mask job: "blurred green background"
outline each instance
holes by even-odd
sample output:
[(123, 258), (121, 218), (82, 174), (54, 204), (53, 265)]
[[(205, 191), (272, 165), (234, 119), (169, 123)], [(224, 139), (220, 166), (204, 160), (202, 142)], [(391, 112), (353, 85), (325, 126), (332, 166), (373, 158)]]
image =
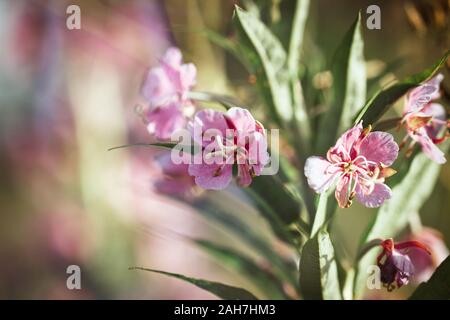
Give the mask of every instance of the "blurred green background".
[[(139, 90), (147, 68), (155, 64), (168, 46), (175, 45), (182, 49), (186, 61), (194, 61), (198, 70), (198, 87), (203, 91), (233, 94), (260, 113), (250, 78), (239, 62), (209, 41), (204, 31), (211, 30), (232, 38), (231, 17), (235, 3), (251, 9), (253, 4), (262, 9), (262, 18), (282, 39), (287, 36), (284, 23), (293, 12), (294, 1), (227, 1), (223, 0), (113, 1), (6, 1), (0, 2), (0, 37), (2, 45), (0, 66), (0, 298), (5, 299), (22, 298), (63, 299), (86, 298), (155, 298), (198, 299), (215, 297), (188, 284), (161, 276), (127, 270), (131, 266), (145, 266), (238, 285), (246, 280), (215, 262), (183, 238), (188, 234), (233, 244), (233, 237), (204, 220), (186, 203), (156, 192), (153, 184), (164, 175), (153, 159), (158, 152), (150, 149), (130, 149), (107, 152), (108, 148), (126, 143), (149, 141), (149, 137), (136, 112), (135, 106), (143, 103)], [(367, 5), (376, 4), (381, 7), (381, 30), (364, 29), (365, 49), (369, 79), (369, 94), (387, 82), (417, 72), (430, 65), (449, 47), (449, 1), (409, 1), (311, 0), (302, 64), (312, 80), (305, 80), (304, 88), (311, 112), (318, 112), (329, 84), (320, 81), (336, 46), (360, 10), (365, 21)], [(445, 164), (434, 192), (421, 213), (423, 223), (441, 231), (450, 245), (450, 166)], [(354, 256), (359, 237), (374, 212), (356, 204), (338, 216), (332, 231), (339, 244), (337, 250), (350, 259)], [(235, 213), (250, 212), (243, 217), (256, 229), (271, 238), (267, 226), (243, 201), (237, 201)], [(66, 285), (66, 267), (72, 264), (80, 265), (82, 272), (82, 290), (67, 290)], [(81, 30), (67, 30), (66, 25), (66, 8), (71, 3), (81, 7)], [(220, 198), (225, 203), (233, 202), (238, 195), (233, 187)], [(381, 297), (394, 298), (404, 293), (399, 292)], [(444, 85), (448, 93), (450, 88), (447, 75)], [(273, 243), (281, 250), (286, 250), (281, 244)], [(395, 110), (401, 113), (401, 101)]]

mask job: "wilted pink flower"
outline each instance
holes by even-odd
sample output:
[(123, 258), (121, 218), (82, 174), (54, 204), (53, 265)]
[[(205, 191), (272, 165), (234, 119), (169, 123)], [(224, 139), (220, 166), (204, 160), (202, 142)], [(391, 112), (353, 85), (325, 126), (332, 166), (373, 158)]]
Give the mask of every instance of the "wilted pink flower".
[(413, 140), (409, 148), (410, 151), (415, 143), (420, 143), (422, 150), (430, 159), (440, 164), (446, 163), (445, 154), (435, 145), (444, 141), (448, 135), (447, 130), (449, 123), (445, 109), (441, 104), (431, 102), (440, 98), (439, 86), (443, 78), (443, 74), (439, 74), (424, 84), (412, 90), (408, 93), (401, 123), (405, 126), (408, 134), (403, 143), (405, 143), (408, 136)]
[(381, 242), (383, 250), (377, 257), (377, 264), (380, 269), (381, 282), (385, 285), (389, 292), (396, 288), (395, 287), (399, 288), (404, 285), (408, 284), (409, 280), (415, 274), (415, 269), (410, 257), (407, 253), (411, 248), (416, 248), (424, 251), (425, 253), (430, 254), (430, 251), (427, 246), (417, 241), (407, 241), (394, 244), (393, 239), (388, 239)]
[(385, 178), (390, 176), (396, 172), (389, 167), (397, 157), (399, 149), (391, 134), (383, 132), (370, 132), (370, 127), (363, 130), (361, 123), (347, 131), (340, 137), (334, 147), (330, 148), (327, 153), (327, 158), (316, 156), (309, 157), (306, 162), (304, 171), (310, 187), (318, 193), (323, 193), (336, 183), (335, 196), (341, 208), (346, 208), (350, 206), (354, 197), (366, 207), (378, 207), (387, 199), (391, 198), (391, 189), (384, 184)]
[(410, 240), (417, 241), (425, 244), (431, 250), (431, 255), (419, 249), (413, 247), (409, 250), (408, 255), (414, 263), (416, 272), (414, 279), (417, 282), (421, 282), (428, 281), (435, 270), (449, 255), (449, 251), (444, 242), (441, 234), (436, 230), (429, 228), (423, 228), (420, 232), (413, 234), (407, 238)]
[(179, 49), (175, 48), (169, 48), (160, 62), (160, 65), (149, 70), (142, 89), (142, 93), (149, 103), (149, 110), (147, 116), (149, 132), (154, 135), (159, 139), (166, 140), (170, 138), (173, 132), (184, 127), (187, 122), (187, 118), (193, 114), (193, 105), (188, 97), (188, 93), (196, 83), (196, 68), (192, 63), (186, 64), (182, 64), (182, 55)]
[[(185, 197), (189, 197), (195, 185), (194, 180), (195, 179), (188, 174), (188, 160), (184, 161), (180, 163), (174, 163), (171, 158), (171, 152), (166, 152), (157, 158), (157, 160), (161, 168), (164, 175), (164, 179), (158, 180), (155, 184), (156, 190), (160, 193), (174, 196)], [(191, 156), (183, 153), (182, 157), (187, 159)]]
[(230, 109), (225, 113), (212, 110), (202, 110), (195, 115), (191, 128), (195, 142), (202, 146), (201, 163), (193, 163), (189, 165), (189, 174), (195, 177), (195, 183), (205, 189), (213, 189), (217, 190), (226, 188), (231, 181), (233, 164), (237, 164), (239, 185), (244, 186), (250, 185), (253, 177), (260, 175), (269, 158), (265, 133), (263, 126), (245, 109), (235, 107)]

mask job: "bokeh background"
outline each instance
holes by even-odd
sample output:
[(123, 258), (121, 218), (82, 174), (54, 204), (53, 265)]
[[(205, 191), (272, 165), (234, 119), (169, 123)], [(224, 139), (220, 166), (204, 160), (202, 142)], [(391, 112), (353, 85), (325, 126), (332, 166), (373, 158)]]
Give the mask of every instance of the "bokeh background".
[[(189, 204), (189, 198), (198, 196), (199, 190), (190, 190), (190, 195), (167, 195), (161, 181), (165, 174), (161, 169), (160, 152), (145, 147), (106, 151), (111, 147), (129, 143), (152, 141), (139, 117), (139, 105), (144, 105), (139, 93), (146, 70), (155, 64), (168, 46), (175, 45), (181, 48), (186, 61), (194, 61), (198, 70), (198, 89), (234, 95), (259, 112), (251, 79), (239, 62), (209, 41), (204, 31), (211, 30), (232, 38), (231, 18), (234, 4), (251, 7), (253, 3), (263, 8), (265, 21), (283, 38), (283, 20), (291, 15), (293, 0), (244, 1), (219, 0), (47, 1), (19, 1), (5, 0), (0, 2), (0, 290), (1, 299), (109, 299), (113, 298), (152, 299), (209, 299), (215, 297), (188, 284), (162, 276), (127, 269), (131, 266), (145, 266), (238, 285), (246, 282), (244, 278), (219, 264), (186, 240), (187, 236), (208, 238), (233, 245), (234, 238), (198, 215)], [(381, 6), (382, 30), (364, 30), (365, 50), (371, 91), (392, 80), (417, 72), (430, 65), (449, 47), (449, 0), (397, 1), (315, 0), (311, 3), (302, 62), (310, 72), (319, 74), (304, 89), (309, 101), (318, 101), (310, 110), (320, 110), (320, 100), (314, 96), (328, 88), (322, 76), (334, 50), (360, 9), (363, 14), (369, 4)], [(421, 211), (422, 223), (442, 231), (446, 245), (450, 245), (450, 168), (449, 164), (442, 166), (441, 175), (432, 196)], [(355, 204), (351, 209), (339, 214), (333, 228), (340, 252), (350, 260), (354, 256), (358, 240), (373, 212)], [(267, 227), (240, 195), (236, 187), (220, 194), (220, 201), (234, 205), (236, 214), (247, 221), (250, 227), (272, 239)], [(81, 7), (81, 30), (67, 30), (66, 25), (66, 8), (71, 3)], [(68, 290), (66, 268), (72, 264), (80, 265), (82, 273), (82, 290)], [(404, 291), (389, 294), (378, 292), (371, 298), (399, 298)], [(287, 250), (281, 244), (273, 243), (281, 250)], [(450, 88), (446, 79), (443, 87)]]

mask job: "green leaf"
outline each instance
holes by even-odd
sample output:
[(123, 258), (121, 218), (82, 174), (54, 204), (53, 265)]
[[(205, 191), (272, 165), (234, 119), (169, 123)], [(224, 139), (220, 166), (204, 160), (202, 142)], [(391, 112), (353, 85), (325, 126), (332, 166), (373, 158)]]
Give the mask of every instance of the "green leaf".
[(235, 272), (243, 276), (247, 279), (252, 282), (270, 299), (284, 299), (288, 298), (284, 291), (282, 282), (273, 274), (267, 270), (261, 269), (253, 260), (234, 250), (214, 243), (207, 240), (193, 239), (194, 242), (201, 248), (215, 258), (222, 264), (235, 270)]
[(295, 286), (296, 286), (297, 282), (295, 274), (296, 272), (292, 265), (279, 256), (265, 239), (257, 232), (247, 225), (241, 220), (222, 210), (213, 202), (211, 200), (203, 199), (202, 202), (198, 201), (195, 205), (199, 208), (198, 213), (206, 218), (222, 225), (239, 238), (273, 265), (274, 271), (279, 277)]
[(338, 275), (338, 269), (333, 246), (329, 235), (325, 228), (321, 228), (314, 237), (307, 241), (303, 248), (300, 260), (300, 288), (303, 298), (313, 300), (338, 300), (342, 299)]
[(354, 124), (358, 124), (362, 119), (365, 125), (373, 124), (400, 98), (410, 90), (418, 86), (433, 77), (436, 73), (446, 61), (450, 55), (450, 51), (447, 51), (438, 62), (431, 67), (422, 72), (407, 78), (382, 90), (378, 91), (365, 105), (358, 114), (358, 115), (355, 119)]
[(412, 300), (450, 300), (450, 255), (442, 262), (433, 274), (430, 279), (426, 282), (421, 283), (409, 299)]
[[(440, 168), (440, 165), (427, 158), (425, 154), (421, 153), (414, 158), (408, 172), (399, 184), (395, 186), (392, 191), (392, 197), (379, 209), (377, 214), (369, 229), (362, 237), (361, 246), (370, 241), (379, 238), (383, 239), (395, 237), (407, 225), (410, 214), (418, 212), (431, 193), (437, 180)], [(367, 275), (366, 271), (369, 266), (375, 263), (376, 256), (376, 252), (372, 250), (362, 257), (358, 265), (355, 281), (355, 293), (357, 297), (361, 297), (365, 290)]]
[(135, 144), (130, 144), (113, 147), (109, 148), (108, 151), (125, 148), (132, 147), (158, 147), (166, 149), (172, 149), (178, 144), (172, 143), (133, 143)]
[(223, 49), (230, 54), (245, 67), (248, 71), (252, 70), (248, 63), (243, 57), (243, 53), (240, 48), (235, 41), (224, 36), (212, 30), (207, 29), (204, 33), (207, 38), (214, 44)]
[(297, 0), (295, 10), (292, 26), (287, 62), (287, 68), (290, 73), (291, 83), (291, 93), (293, 101), (294, 110), (295, 126), (294, 128), (298, 131), (302, 141), (302, 149), (307, 148), (306, 154), (310, 146), (310, 137), (311, 133), (310, 122), (307, 112), (300, 80), (298, 76), (299, 68), (299, 64), (304, 35), (304, 31), (308, 14), (310, 0)]
[(239, 101), (231, 96), (224, 95), (207, 92), (200, 92), (196, 91), (194, 92), (192, 91), (188, 93), (188, 97), (193, 100), (195, 100), (207, 102), (213, 102), (218, 103), (225, 107), (227, 109), (229, 109), (233, 107), (237, 107), (246, 109), (247, 107), (243, 105), (244, 104)]
[(213, 294), (222, 299), (229, 300), (258, 300), (253, 294), (246, 290), (241, 288), (231, 286), (217, 282), (216, 282), (188, 277), (180, 274), (173, 273), (152, 269), (140, 267), (133, 267), (129, 270), (141, 270), (161, 274), (179, 279), (190, 283)]
[(336, 200), (334, 198), (334, 187), (330, 187), (328, 191), (323, 193), (318, 196), (318, 201), (317, 208), (313, 225), (311, 231), (311, 237), (314, 237), (320, 229), (324, 227), (330, 220), (334, 214), (336, 210), (337, 204)]
[(242, 9), (236, 6), (233, 20), (240, 38), (240, 46), (246, 57), (257, 79), (257, 84), (263, 97), (272, 118), (278, 125), (283, 125), (283, 120), (291, 120), (293, 114), (288, 75), (285, 69), (286, 61), (286, 53), (280, 42), (267, 27), (255, 16), (246, 12)]
[(299, 63), (302, 45), (303, 45), (304, 32), (309, 8), (310, 0), (297, 0), (296, 5), (292, 27), (290, 40), (289, 45), (289, 51), (287, 65), (288, 63), (288, 70), (294, 73), (296, 77), (299, 69)]
[(272, 176), (269, 175), (265, 176), (261, 176), (254, 178), (249, 189), (243, 189), (246, 191), (252, 191), (261, 197), (261, 200), (271, 207), (273, 211), (277, 213), (281, 221), (287, 225), (288, 225), (298, 220), (300, 216), (301, 207), (299, 201), (295, 199), (293, 194), (287, 189), (285, 185), (278, 176), (274, 175)]
[(363, 52), (364, 48), (363, 40), (361, 32), (361, 15), (359, 13), (355, 21), (339, 46), (334, 56), (331, 69), (333, 77), (333, 93), (332, 106), (324, 115), (320, 124), (320, 132), (318, 144), (318, 152), (323, 153), (335, 142), (338, 135), (352, 126), (352, 121), (360, 107), (366, 102), (366, 77), (365, 64)]
[[(291, 245), (295, 245), (295, 240), (292, 234), (288, 232), (287, 225), (281, 220), (276, 211), (272, 207), (268, 201), (263, 196), (259, 194), (253, 189), (256, 184), (252, 183), (253, 188), (245, 188), (244, 191), (249, 197), (258, 210), (259, 213), (266, 219), (275, 235), (281, 240)], [(279, 213), (280, 212), (284, 212), (282, 209)]]

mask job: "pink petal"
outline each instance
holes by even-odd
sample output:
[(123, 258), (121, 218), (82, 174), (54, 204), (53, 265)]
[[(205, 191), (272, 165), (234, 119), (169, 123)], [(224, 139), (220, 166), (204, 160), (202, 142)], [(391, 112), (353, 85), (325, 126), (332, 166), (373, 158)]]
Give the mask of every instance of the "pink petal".
[[(189, 175), (194, 176), (195, 178), (195, 183), (199, 186), (205, 189), (214, 190), (219, 190), (223, 189), (227, 187), (231, 181), (232, 177), (232, 165), (226, 165), (222, 166), (217, 164), (213, 164), (209, 165), (205, 164), (189, 164)], [(223, 168), (220, 171), (219, 168)]]
[(183, 163), (175, 163), (172, 159), (172, 151), (167, 151), (158, 156), (156, 159), (164, 174), (172, 176), (179, 176), (188, 175), (188, 168), (189, 164), (192, 160), (192, 156), (187, 153), (183, 153), (180, 157)]
[(443, 79), (443, 74), (439, 74), (427, 82), (416, 88), (412, 90), (408, 93), (404, 112), (407, 113), (418, 112), (427, 104), (431, 101), (440, 98), (439, 87), (440, 83)]
[(171, 82), (167, 75), (161, 67), (157, 67), (150, 70), (149, 71), (143, 85), (142, 89), (142, 93), (145, 98), (149, 101), (151, 107), (155, 107), (163, 105), (169, 103), (173, 98), (174, 94), (176, 94), (176, 90), (174, 86)]
[(432, 160), (439, 164), (444, 164), (446, 161), (445, 154), (437, 147), (429, 136), (425, 128), (421, 128), (414, 133), (416, 134), (411, 134), (412, 139), (416, 141), (421, 145), (422, 149), (423, 152)]
[(327, 154), (327, 158), (331, 161), (336, 154), (340, 159), (346, 160), (350, 160), (354, 154), (351, 154), (354, 152), (353, 148), (358, 141), (361, 135), (363, 127), (361, 121), (357, 126), (353, 127), (342, 134), (340, 138), (337, 141), (334, 147), (330, 148)]
[(181, 67), (182, 59), (182, 54), (180, 50), (175, 47), (171, 47), (166, 50), (166, 51), (162, 59), (162, 62), (167, 65), (175, 69), (177, 69), (180, 65)]
[(423, 228), (419, 233), (411, 235), (408, 239), (418, 241), (423, 243), (430, 248), (432, 254), (430, 256), (426, 251), (412, 247), (407, 249), (407, 253), (408, 255), (414, 263), (416, 270), (416, 274), (413, 280), (417, 283), (428, 281), (437, 266), (444, 261), (446, 257), (448, 257), (450, 253), (443, 239), (443, 236), (436, 230), (429, 228)]
[(399, 148), (392, 135), (388, 133), (384, 132), (377, 131), (369, 134), (364, 138), (361, 144), (360, 149), (360, 155), (364, 156), (368, 160), (383, 164), (389, 167), (394, 162), (398, 155)]
[(256, 121), (248, 110), (242, 108), (236, 107), (232, 107), (225, 113), (231, 121), (238, 132), (238, 134), (241, 133), (241, 134), (250, 133), (256, 130)]
[(335, 193), (335, 197), (338, 203), (339, 207), (344, 208), (348, 207), (349, 198), (350, 194), (350, 176), (347, 174), (340, 178), (336, 187)]
[(186, 120), (176, 103), (174, 103), (169, 105), (162, 107), (157, 108), (149, 112), (147, 116), (149, 122), (147, 126), (149, 133), (153, 135), (158, 139), (162, 140), (166, 140), (170, 139), (172, 134), (177, 131), (183, 128), (186, 124)]
[(267, 145), (267, 140), (265, 136), (259, 132), (254, 132), (249, 136), (248, 153), (247, 159), (251, 165), (255, 165), (262, 168), (269, 162), (269, 155), (267, 151), (268, 146)]
[(431, 103), (424, 107), (425, 108), (421, 111), (425, 114), (432, 117), (431, 123), (426, 126), (427, 134), (433, 139), (438, 139), (438, 136), (442, 133), (443, 129), (447, 127), (447, 116), (445, 108), (441, 104), (435, 103)]
[(195, 141), (200, 144), (204, 146), (209, 145), (212, 140), (210, 135), (220, 135), (224, 144), (225, 144), (225, 136), (227, 128), (227, 124), (223, 115), (221, 112), (210, 109), (206, 109), (200, 111), (195, 114), (194, 119), (191, 125), (191, 133)]
[(326, 191), (332, 184), (339, 173), (340, 169), (336, 168), (333, 169), (329, 168), (331, 164), (328, 161), (321, 157), (316, 156), (312, 156), (307, 159), (305, 164), (304, 173), (307, 179), (309, 186), (317, 193), (322, 193)]
[(381, 206), (385, 201), (391, 197), (392, 193), (391, 189), (387, 185), (380, 183), (376, 183), (372, 192), (369, 194), (364, 193), (360, 185), (357, 185), (356, 190), (356, 197), (359, 202), (365, 206), (371, 208), (375, 208)]
[(194, 87), (196, 83), (196, 79), (197, 71), (195, 65), (191, 63), (187, 64), (183, 64), (180, 68), (180, 83), (181, 87), (180, 90), (185, 91), (192, 89), (193, 85)]

